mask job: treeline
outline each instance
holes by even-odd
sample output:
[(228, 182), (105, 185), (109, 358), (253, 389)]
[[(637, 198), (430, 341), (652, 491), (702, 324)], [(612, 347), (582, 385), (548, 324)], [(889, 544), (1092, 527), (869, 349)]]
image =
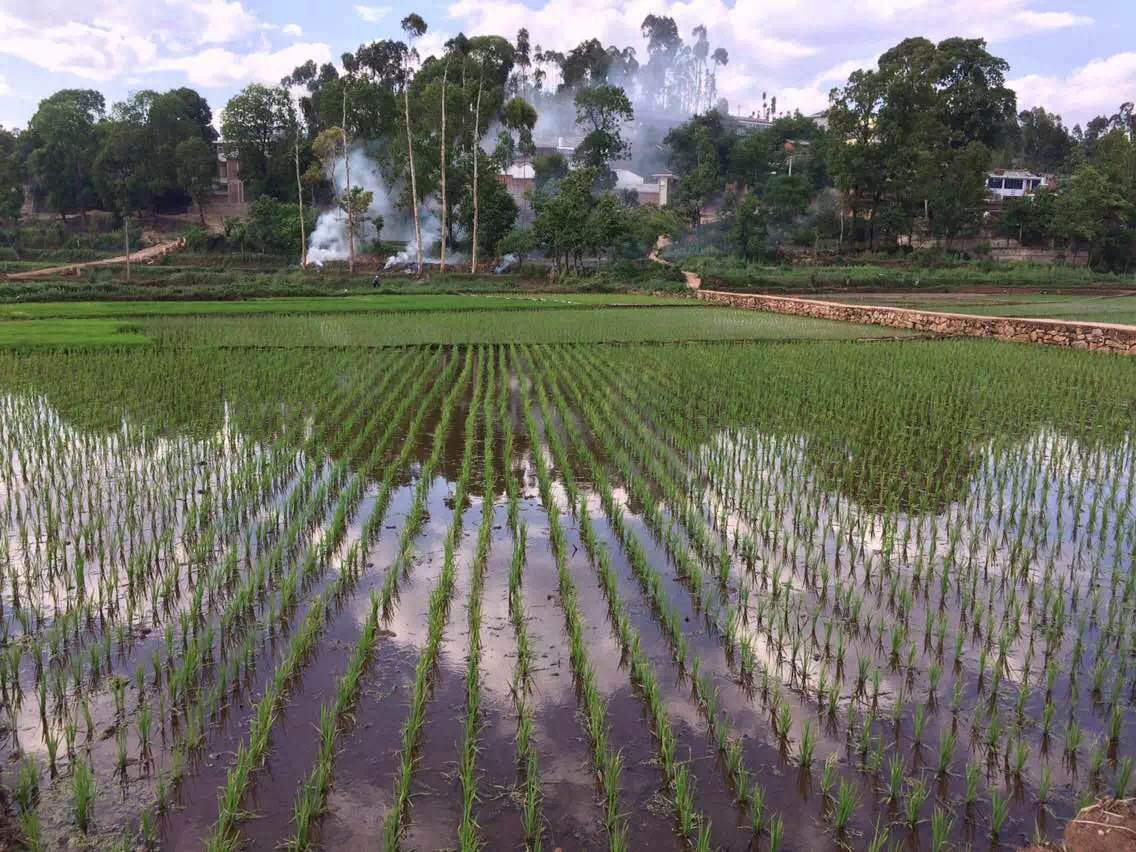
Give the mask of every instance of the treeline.
[[(315, 210), (342, 209), (353, 241), (378, 234), (384, 224), (366, 211), (375, 194), (354, 177), (334, 175), (346, 152), (358, 150), (380, 171), (396, 209), (416, 221), (423, 208), (438, 216), (451, 251), (492, 253), (517, 220), (516, 204), (495, 176), (518, 161), (535, 166), (541, 193), (533, 230), (514, 237), (514, 245), (546, 247), (562, 266), (577, 265), (582, 252), (607, 252), (641, 228), (630, 212), (598, 229), (580, 221), (574, 231), (590, 235), (567, 253), (541, 242), (559, 185), (571, 167), (589, 170), (592, 195), (603, 202), (598, 209), (628, 211), (632, 200), (627, 194), (603, 199), (616, 185), (610, 163), (633, 153), (624, 129), (634, 118), (635, 109), (684, 114), (705, 110), (717, 101), (716, 73), (729, 60), (724, 48), (713, 49), (705, 27), (696, 27), (685, 41), (671, 17), (648, 15), (642, 23), (647, 55), (641, 62), (636, 49), (587, 40), (566, 53), (541, 49), (522, 28), (514, 38), (457, 35), (438, 55), (421, 58), (415, 45), (428, 26), (418, 15), (403, 20), (404, 38), (373, 41), (342, 55), (340, 64), (305, 62), (275, 86), (249, 85), (224, 105), (219, 123), (227, 152), (238, 158), (247, 198), (255, 199), (249, 223), (229, 225), (230, 240), (269, 251), (303, 251), (296, 238), (312, 231)], [(50, 211), (83, 214), (96, 207), (124, 216), (207, 203), (218, 169), (212, 111), (196, 91), (180, 89), (164, 94), (144, 90), (108, 111), (102, 95), (92, 90), (65, 90), (42, 102), (25, 131), (0, 133), (0, 216), (16, 220), (26, 187)], [(533, 128), (542, 114), (557, 132), (580, 139), (571, 157), (536, 157)]]
[(163, 93), (142, 90), (108, 110), (102, 93), (86, 89), (64, 89), (41, 101), (27, 128), (18, 134), (0, 128), (0, 216), (12, 222), (19, 218), (27, 187), (55, 212), (85, 214), (93, 208), (129, 213), (140, 209), (156, 209), (206, 201), (217, 171), (212, 110), (205, 99), (191, 88), (178, 88)]
[[(1006, 62), (990, 54), (981, 40), (953, 38), (936, 44), (920, 37), (904, 41), (880, 57), (877, 69), (853, 72), (845, 86), (832, 90), (826, 128), (799, 116), (779, 118), (768, 131), (746, 136), (735, 133), (730, 123), (714, 113), (697, 116), (667, 135), (671, 167), (680, 177), (676, 201), (687, 220), (697, 223), (709, 205), (719, 217), (724, 247), (747, 260), (772, 255), (780, 245), (812, 246), (836, 241), (842, 250), (895, 248), (901, 238), (932, 237), (948, 248), (957, 238), (979, 234), (985, 224), (992, 233), (1020, 238), (1025, 245), (1055, 245), (1073, 252), (1086, 251), (1093, 264), (1126, 271), (1136, 263), (1136, 129), (1132, 104), (1124, 104), (1115, 115), (1095, 118), (1084, 127), (1066, 130), (1060, 119), (1040, 108), (1018, 114), (1015, 93), (1005, 85)], [(987, 175), (994, 168), (1024, 168), (1056, 177), (1054, 185), (1030, 198), (1009, 201), (1001, 214), (989, 219)]]
[[(906, 40), (832, 92), (825, 121), (764, 109), (770, 128), (746, 133), (718, 99), (716, 75), (729, 58), (698, 26), (684, 40), (672, 18), (648, 14), (642, 25), (646, 53), (590, 39), (565, 54), (540, 48), (523, 28), (514, 37), (457, 35), (436, 54), (422, 58), (416, 47), (428, 24), (412, 14), (402, 21), (404, 37), (365, 43), (335, 64), (303, 63), (275, 86), (252, 84), (230, 99), (218, 116), (226, 151), (239, 159), (247, 199), (255, 200), (248, 223), (231, 223), (226, 238), (234, 244), (301, 257), (319, 211), (340, 209), (347, 222), (352, 254), (381, 238), (385, 224), (373, 211), (376, 191), (389, 195), (393, 210), (424, 234), (421, 212), (436, 220), (444, 239), (422, 248), (472, 256), (543, 251), (560, 270), (583, 268), (585, 258), (639, 252), (661, 233), (701, 224), (700, 233), (718, 234), (720, 248), (747, 260), (773, 256), (781, 247), (833, 245), (844, 251), (889, 249), (930, 236), (949, 248), (957, 239), (987, 232), (1088, 254), (1094, 264), (1128, 270), (1136, 257), (1136, 123), (1131, 103), (1071, 131), (1043, 108), (1018, 113), (1005, 61), (989, 53), (981, 39)], [(140, 92), (108, 109), (102, 95), (92, 90), (63, 90), (42, 101), (24, 132), (0, 131), (0, 218), (16, 221), (27, 188), (49, 209), (65, 214), (100, 208), (125, 216), (207, 203), (218, 171), (213, 113), (199, 93), (184, 89)], [(1056, 176), (1055, 186), (989, 217), (985, 174), (995, 167), (1024, 168)], [(678, 176), (669, 211), (638, 210), (635, 192), (618, 192), (612, 164), (631, 161), (643, 172), (667, 166)], [(518, 205), (495, 175), (519, 162), (535, 173), (534, 219), (518, 230)], [(539, 120), (546, 132), (577, 143), (569, 156), (537, 150), (534, 131)], [(358, 152), (383, 175), (380, 188), (354, 173), (347, 152)], [(668, 133), (651, 138), (649, 118), (662, 113), (687, 119)]]

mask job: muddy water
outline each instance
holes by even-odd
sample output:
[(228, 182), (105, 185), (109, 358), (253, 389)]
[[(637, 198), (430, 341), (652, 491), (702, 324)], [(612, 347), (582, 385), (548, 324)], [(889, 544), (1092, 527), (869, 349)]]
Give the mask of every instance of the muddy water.
[[(620, 749), (623, 765), (620, 789), (620, 805), (627, 816), (631, 837), (649, 839), (667, 848), (676, 843), (671, 826), (671, 814), (662, 799), (663, 779), (651, 727), (644, 715), (643, 706), (631, 686), (620, 646), (609, 623), (603, 594), (588, 565), (583, 545), (570, 515), (562, 515), (560, 519), (569, 567), (577, 587), (577, 602), (583, 622), (583, 636), (588, 660), (594, 672), (597, 689), (606, 699), (611, 742)], [(549, 542), (547, 516), (539, 503), (534, 472), (524, 480), (527, 484), (519, 516), (529, 531), (530, 563), (526, 571), (525, 591), (545, 596), (545, 606), (535, 602), (530, 610), (526, 600), (526, 611), (534, 620), (534, 630), (544, 634), (549, 628), (549, 619), (558, 619), (563, 625), (563, 613), (559, 606), (557, 571)], [(565, 688), (572, 688), (572, 674), (565, 647), (564, 669), (555, 673), (568, 679)]]
[(517, 719), (512, 699), (511, 685), (516, 649), (508, 602), (508, 579), (514, 542), (507, 525), (507, 508), (499, 497), (493, 513), (490, 551), (485, 568), (482, 607), (480, 675), (481, 687), (480, 731), (478, 741), (480, 749), (477, 759), (477, 780), (478, 802), (475, 808), (475, 818), (483, 836), (504, 847), (513, 848), (523, 845), (524, 835), (516, 793), (518, 778), (515, 737)]

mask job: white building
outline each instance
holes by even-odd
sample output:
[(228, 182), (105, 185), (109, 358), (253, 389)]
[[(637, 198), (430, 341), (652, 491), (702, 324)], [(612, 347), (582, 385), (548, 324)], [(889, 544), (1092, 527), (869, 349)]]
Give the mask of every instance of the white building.
[(1049, 177), (1023, 170), (999, 170), (988, 173), (987, 186), (989, 193), (1001, 199), (1022, 197), (1033, 195), (1039, 187), (1050, 185)]

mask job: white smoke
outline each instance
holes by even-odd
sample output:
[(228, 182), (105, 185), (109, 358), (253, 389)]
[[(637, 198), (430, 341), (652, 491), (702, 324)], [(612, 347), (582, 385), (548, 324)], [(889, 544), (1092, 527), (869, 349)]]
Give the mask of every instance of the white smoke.
[[(372, 201), (365, 215), (365, 222), (356, 241), (356, 254), (360, 253), (361, 245), (374, 240), (377, 235), (371, 220), (378, 216), (383, 218), (382, 237), (394, 241), (405, 241), (409, 244), (400, 255), (416, 256), (413, 218), (395, 206), (394, 199), (397, 195), (383, 176), (377, 165), (358, 147), (351, 149), (348, 155), (351, 184), (372, 193)], [(348, 259), (349, 253), (348, 229), (346, 212), (337, 207), (320, 213), (309, 241), (307, 256), (309, 263), (321, 266), (327, 261)], [(441, 231), (439, 222), (432, 212), (423, 208), (420, 212), (423, 251), (428, 251), (438, 243)], [(344, 158), (338, 158), (328, 176), (335, 188), (336, 196), (342, 196), (346, 186), (346, 170)]]
[[(432, 210), (420, 205), (419, 214), (419, 222), (424, 258), (437, 251), (440, 245), (442, 236), (440, 219)], [(417, 256), (413, 220), (409, 221), (410, 232), (405, 246), (401, 252), (388, 258), (385, 268), (403, 264), (416, 260)], [(449, 252), (446, 260), (450, 259)]]

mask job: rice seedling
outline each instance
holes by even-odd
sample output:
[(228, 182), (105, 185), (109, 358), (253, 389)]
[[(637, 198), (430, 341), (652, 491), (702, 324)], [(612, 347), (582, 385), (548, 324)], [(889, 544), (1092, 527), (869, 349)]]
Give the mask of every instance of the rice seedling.
[(1000, 796), (996, 790), (991, 790), (990, 806), (991, 810), (990, 819), (990, 836), (996, 840), (1009, 814), (1010, 801), (1008, 797)]
[(93, 806), (96, 794), (96, 784), (93, 772), (89, 763), (85, 761), (80, 761), (73, 767), (72, 784), (72, 812), (75, 823), (81, 832), (87, 833), (93, 820)]
[(831, 817), (834, 829), (839, 836), (845, 833), (856, 811), (858, 803), (856, 793), (848, 782), (842, 780), (833, 802)]

